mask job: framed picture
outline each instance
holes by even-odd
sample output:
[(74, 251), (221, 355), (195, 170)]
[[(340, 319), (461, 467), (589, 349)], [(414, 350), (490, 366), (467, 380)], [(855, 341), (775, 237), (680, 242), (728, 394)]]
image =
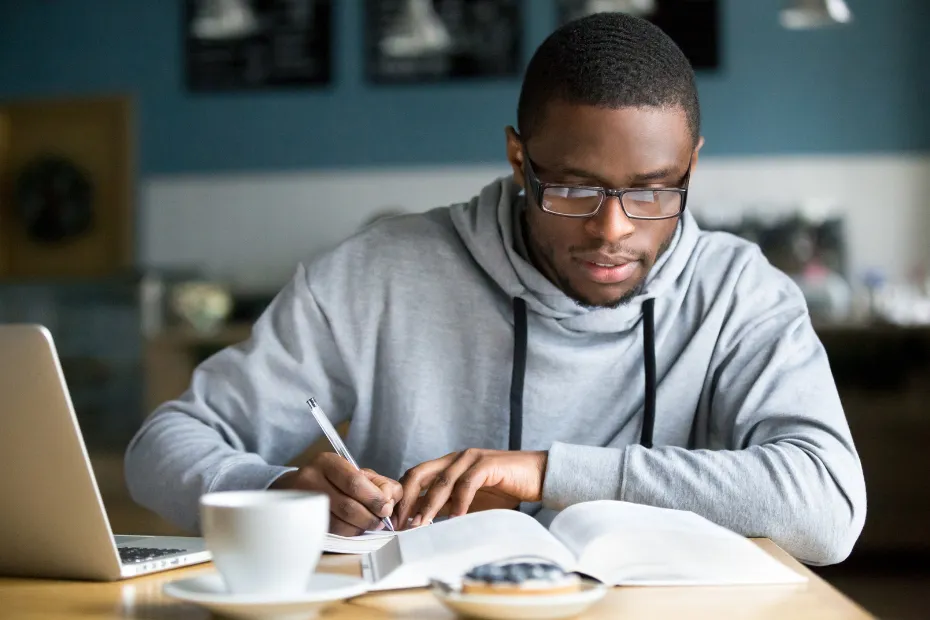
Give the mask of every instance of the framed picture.
[(193, 91), (237, 91), (319, 86), (330, 84), (332, 72), (332, 0), (185, 0), (184, 29), (186, 76), (187, 87)]
[(365, 0), (365, 57), (367, 78), (374, 83), (402, 83), (443, 81), (461, 79), (515, 77), (521, 73), (522, 0)]
[(636, 15), (649, 20), (661, 28), (677, 43), (696, 70), (712, 70), (720, 67), (719, 0), (557, 0), (559, 24), (597, 12), (615, 11)]

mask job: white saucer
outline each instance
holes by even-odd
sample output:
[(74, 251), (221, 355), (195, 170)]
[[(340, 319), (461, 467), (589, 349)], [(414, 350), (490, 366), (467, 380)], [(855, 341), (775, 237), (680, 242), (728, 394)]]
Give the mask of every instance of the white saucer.
[(467, 617), (493, 620), (570, 618), (582, 613), (604, 597), (608, 589), (606, 585), (590, 580), (583, 580), (581, 588), (578, 592), (544, 595), (510, 595), (464, 594), (457, 590), (446, 590), (437, 586), (431, 589), (434, 595), (449, 608)]
[(229, 593), (221, 576), (217, 571), (189, 578), (172, 581), (163, 586), (164, 593), (174, 598), (205, 607), (217, 615), (236, 618), (284, 620), (290, 618), (306, 619), (326, 606), (367, 592), (368, 584), (360, 578), (336, 574), (316, 573), (306, 591), (297, 595), (233, 594)]

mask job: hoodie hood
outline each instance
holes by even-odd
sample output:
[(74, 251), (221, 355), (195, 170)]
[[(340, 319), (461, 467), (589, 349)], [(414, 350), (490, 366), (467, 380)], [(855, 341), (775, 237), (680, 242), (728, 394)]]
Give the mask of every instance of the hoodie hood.
[(629, 301), (616, 308), (587, 308), (580, 305), (551, 282), (524, 257), (520, 218), (525, 202), (520, 188), (509, 176), (500, 178), (483, 188), (479, 194), (469, 202), (453, 206), (450, 211), (453, 225), (472, 257), (509, 298), (522, 298), (531, 312), (556, 321), (564, 328), (574, 331), (608, 333), (625, 331), (637, 323), (642, 313), (642, 305), (645, 300), (658, 297), (675, 285), (691, 254), (699, 232), (696, 222), (687, 210), (681, 216), (670, 246), (649, 272), (643, 289)]

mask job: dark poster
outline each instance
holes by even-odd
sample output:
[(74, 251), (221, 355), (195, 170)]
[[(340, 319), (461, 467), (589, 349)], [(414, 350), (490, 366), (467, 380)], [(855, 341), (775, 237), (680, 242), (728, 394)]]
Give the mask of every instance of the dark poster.
[(695, 69), (716, 69), (720, 65), (718, 0), (558, 0), (560, 24), (594, 12), (616, 11), (635, 15), (647, 19), (663, 29), (680, 47)]
[(328, 84), (331, 79), (332, 42), (331, 25), (332, 0), (186, 0), (184, 17), (186, 74), (188, 88), (194, 91), (222, 91), (306, 87)]
[(368, 80), (376, 83), (427, 82), (471, 78), (493, 78), (518, 76), (521, 71), (521, 0), (365, 0), (365, 54)]

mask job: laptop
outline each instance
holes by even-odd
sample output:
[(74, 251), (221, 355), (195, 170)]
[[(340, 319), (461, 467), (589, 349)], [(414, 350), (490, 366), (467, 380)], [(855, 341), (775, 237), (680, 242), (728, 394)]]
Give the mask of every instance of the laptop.
[(12, 576), (111, 581), (208, 561), (210, 555), (200, 537), (114, 536), (101, 497), (73, 407), (51, 333), (42, 325), (0, 324), (0, 505), (0, 575)]

